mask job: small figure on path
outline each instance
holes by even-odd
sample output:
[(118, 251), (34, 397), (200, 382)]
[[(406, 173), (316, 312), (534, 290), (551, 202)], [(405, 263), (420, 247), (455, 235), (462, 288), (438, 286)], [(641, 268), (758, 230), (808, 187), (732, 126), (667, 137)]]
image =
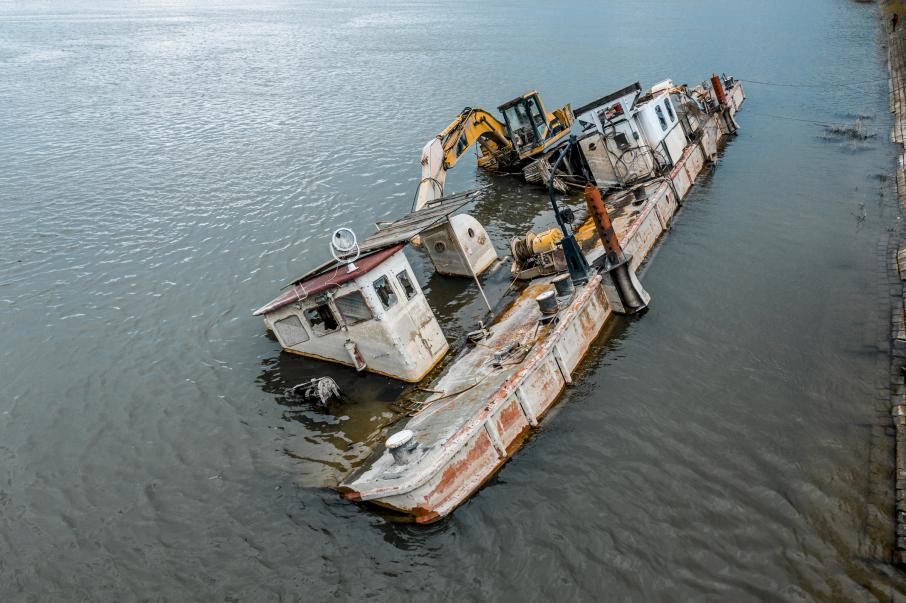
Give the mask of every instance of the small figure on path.
[(896, 32), (896, 28), (899, 20), (898, 13), (894, 13), (891, 18), (892, 27), (892, 31)]

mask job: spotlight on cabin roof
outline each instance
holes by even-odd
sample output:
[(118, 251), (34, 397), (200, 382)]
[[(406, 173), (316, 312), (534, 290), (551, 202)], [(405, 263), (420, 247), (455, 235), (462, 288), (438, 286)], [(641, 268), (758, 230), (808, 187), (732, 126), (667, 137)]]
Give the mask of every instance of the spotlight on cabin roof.
[(335, 230), (332, 236), (330, 245), (331, 253), (336, 261), (341, 264), (346, 264), (347, 268), (347, 272), (353, 272), (356, 268), (354, 261), (360, 257), (360, 250), (355, 233), (351, 229), (343, 227)]

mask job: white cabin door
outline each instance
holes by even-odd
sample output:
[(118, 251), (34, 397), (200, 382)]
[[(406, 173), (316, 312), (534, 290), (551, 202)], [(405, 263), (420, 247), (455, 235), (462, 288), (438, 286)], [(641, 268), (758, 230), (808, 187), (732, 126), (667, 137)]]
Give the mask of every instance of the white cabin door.
[(414, 329), (417, 333), (423, 345), (430, 357), (434, 357), (442, 350), (445, 343), (445, 339), (436, 322), (431, 311), (423, 297), (419, 297), (416, 301), (405, 306), (405, 311)]

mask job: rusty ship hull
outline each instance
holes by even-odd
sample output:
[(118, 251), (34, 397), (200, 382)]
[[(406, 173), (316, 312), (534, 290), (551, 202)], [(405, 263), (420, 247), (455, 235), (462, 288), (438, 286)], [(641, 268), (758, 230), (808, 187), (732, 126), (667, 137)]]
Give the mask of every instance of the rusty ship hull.
[[(527, 436), (556, 402), (589, 348), (613, 313), (602, 275), (595, 275), (584, 285), (576, 288), (570, 300), (563, 300), (556, 320), (545, 323), (534, 297), (550, 286), (550, 278), (533, 281), (491, 326), (489, 337), (457, 358), (429, 388), (438, 393), (425, 401), (424, 407), (400, 427), (411, 431), (419, 444), (406, 464), (400, 465), (388, 450), (376, 451), (371, 462), (340, 484), (339, 491), (349, 500), (370, 502), (405, 514), (424, 524), (448, 515), (482, 486), (521, 446)], [(740, 83), (726, 92), (729, 121), (715, 113), (704, 122), (700, 139), (686, 146), (681, 159), (665, 177), (646, 186), (646, 199), (640, 204), (629, 195), (607, 199), (618, 236), (635, 269), (647, 259), (701, 172), (717, 154), (719, 141), (731, 132), (732, 119), (746, 98)], [(590, 219), (575, 234), (590, 262), (604, 253)]]

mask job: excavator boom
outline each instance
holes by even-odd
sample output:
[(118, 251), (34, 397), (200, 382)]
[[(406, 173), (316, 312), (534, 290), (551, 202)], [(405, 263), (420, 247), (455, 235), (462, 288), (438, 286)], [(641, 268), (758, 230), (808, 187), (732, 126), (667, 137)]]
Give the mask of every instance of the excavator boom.
[(481, 109), (466, 108), (454, 122), (438, 135), (444, 149), (444, 164), (447, 169), (454, 167), (459, 158), (475, 143), (479, 144), (484, 155), (491, 155), (504, 154), (513, 147), (508, 139), (505, 126), (492, 115)]

